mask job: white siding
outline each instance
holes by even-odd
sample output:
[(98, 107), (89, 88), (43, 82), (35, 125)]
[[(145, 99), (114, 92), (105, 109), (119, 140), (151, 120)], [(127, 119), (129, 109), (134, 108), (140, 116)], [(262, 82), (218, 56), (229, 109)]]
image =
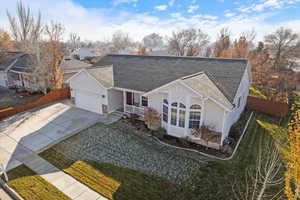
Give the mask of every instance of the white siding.
[[(189, 118), (190, 106), (196, 104), (202, 106), (202, 111), (201, 120), (204, 125), (208, 125), (215, 128), (215, 131), (222, 132), (223, 124), (223, 115), (224, 109), (217, 104), (210, 100), (206, 100), (203, 105), (204, 100), (192, 91), (179, 83), (175, 83), (154, 93), (150, 94), (148, 98), (149, 100), (149, 107), (153, 108), (161, 114), (162, 114), (163, 102), (163, 98), (168, 99), (169, 105), (169, 113), (168, 115), (169, 123), (162, 122), (162, 126), (166, 129), (169, 134), (180, 137), (185, 137), (191, 133), (188, 127)], [(170, 125), (170, 116), (171, 118), (170, 109), (170, 105), (174, 102), (183, 103), (186, 107), (186, 119), (185, 128), (178, 127)]]
[(204, 106), (204, 114), (203, 125), (205, 125), (214, 128), (215, 131), (222, 133), (223, 123), (223, 119), (224, 109), (222, 108), (211, 100), (206, 100)]
[(0, 86), (5, 87), (7, 87), (6, 80), (6, 76), (5, 72), (0, 72)]
[(70, 80), (70, 87), (72, 92), (72, 96), (75, 97), (75, 102), (78, 107), (102, 114), (102, 105), (106, 105), (108, 104), (107, 99), (107, 89), (102, 86), (92, 77), (84, 71), (82, 71), (82, 72), (75, 76)]
[(118, 109), (118, 108), (122, 108), (124, 106), (123, 103), (123, 91), (121, 91), (113, 89), (109, 89), (107, 93), (108, 99), (108, 111), (111, 112), (112, 112)]
[[(241, 114), (245, 108), (246, 107), (247, 99), (249, 92), (250, 83), (250, 79), (248, 71), (246, 70), (242, 78), (240, 85), (238, 89), (237, 94), (234, 100), (234, 103), (236, 106), (231, 112), (227, 112), (224, 127), (224, 138), (226, 138), (228, 136), (231, 126), (239, 119)], [(240, 107), (236, 107), (238, 106), (238, 102), (240, 97), (241, 97)]]

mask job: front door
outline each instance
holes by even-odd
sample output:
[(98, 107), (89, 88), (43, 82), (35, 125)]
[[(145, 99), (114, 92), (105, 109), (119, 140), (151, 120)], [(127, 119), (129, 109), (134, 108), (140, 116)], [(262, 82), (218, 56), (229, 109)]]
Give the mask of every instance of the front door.
[(134, 99), (134, 94), (131, 92), (126, 92), (126, 104), (129, 105), (133, 105)]

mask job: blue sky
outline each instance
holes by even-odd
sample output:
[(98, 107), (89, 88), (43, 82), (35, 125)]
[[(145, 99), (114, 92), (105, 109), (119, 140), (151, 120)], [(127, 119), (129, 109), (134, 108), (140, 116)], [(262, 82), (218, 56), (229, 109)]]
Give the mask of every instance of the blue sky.
[[(244, 31), (254, 29), (258, 32), (257, 36), (258, 40), (263, 38), (263, 35), (272, 31), (281, 26), (286, 26), (300, 33), (300, 0), (244, 0), (240, 1), (234, 0), (109, 0), (22, 0), (32, 8), (34, 13), (42, 10), (43, 20), (46, 23), (51, 20), (59, 21), (66, 25), (67, 33), (76, 31), (83, 39), (92, 40), (108, 40), (115, 31), (120, 30), (127, 32), (135, 40), (140, 40), (143, 36), (153, 32), (156, 32), (164, 36), (169, 36), (172, 32), (185, 28), (199, 28), (211, 35), (212, 39), (217, 35), (217, 31), (223, 27), (229, 27), (235, 36)], [(8, 28), (5, 14), (6, 10), (14, 13), (17, 0), (3, 1), (0, 11), (0, 27)]]

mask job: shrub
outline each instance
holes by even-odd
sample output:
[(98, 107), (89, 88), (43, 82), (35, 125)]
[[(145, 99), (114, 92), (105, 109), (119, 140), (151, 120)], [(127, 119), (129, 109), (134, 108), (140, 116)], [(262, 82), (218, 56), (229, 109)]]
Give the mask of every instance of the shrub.
[(160, 129), (159, 127), (156, 131), (152, 131), (152, 134), (157, 137), (159, 138), (163, 138), (166, 134), (167, 136), (166, 130), (165, 129), (160, 127)]

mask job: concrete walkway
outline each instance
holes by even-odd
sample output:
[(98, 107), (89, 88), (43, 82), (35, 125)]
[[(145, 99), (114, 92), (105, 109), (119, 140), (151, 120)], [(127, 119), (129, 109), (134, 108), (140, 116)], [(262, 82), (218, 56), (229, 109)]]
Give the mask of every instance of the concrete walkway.
[(95, 200), (106, 199), (86, 186), (82, 184), (70, 176), (61, 171), (37, 155), (38, 153), (87, 128), (98, 122), (109, 124), (119, 120), (119, 118), (111, 115), (107, 116), (101, 115), (73, 107), (67, 100), (56, 104), (44, 106), (19, 114), (0, 122), (0, 162), (4, 167), (7, 172), (23, 163), (56, 187), (72, 199), (91, 200)]
[(119, 119), (115, 116), (108, 116), (108, 117), (80, 109), (74, 107), (66, 102), (61, 102), (28, 111), (12, 117), (0, 122), (0, 163), (2, 163), (7, 171), (16, 167), (21, 164), (20, 160), (29, 155), (33, 152), (38, 153), (85, 129), (98, 122), (109, 124)]
[(0, 185), (0, 200), (13, 200), (4, 190)]
[(25, 165), (34, 171), (42, 177), (47, 181), (56, 187), (69, 197), (72, 199), (77, 200), (107, 200), (107, 199), (76, 180), (76, 179), (61, 171), (57, 168), (48, 162), (37, 155), (33, 155), (25, 159), (24, 161), (23, 161)]

